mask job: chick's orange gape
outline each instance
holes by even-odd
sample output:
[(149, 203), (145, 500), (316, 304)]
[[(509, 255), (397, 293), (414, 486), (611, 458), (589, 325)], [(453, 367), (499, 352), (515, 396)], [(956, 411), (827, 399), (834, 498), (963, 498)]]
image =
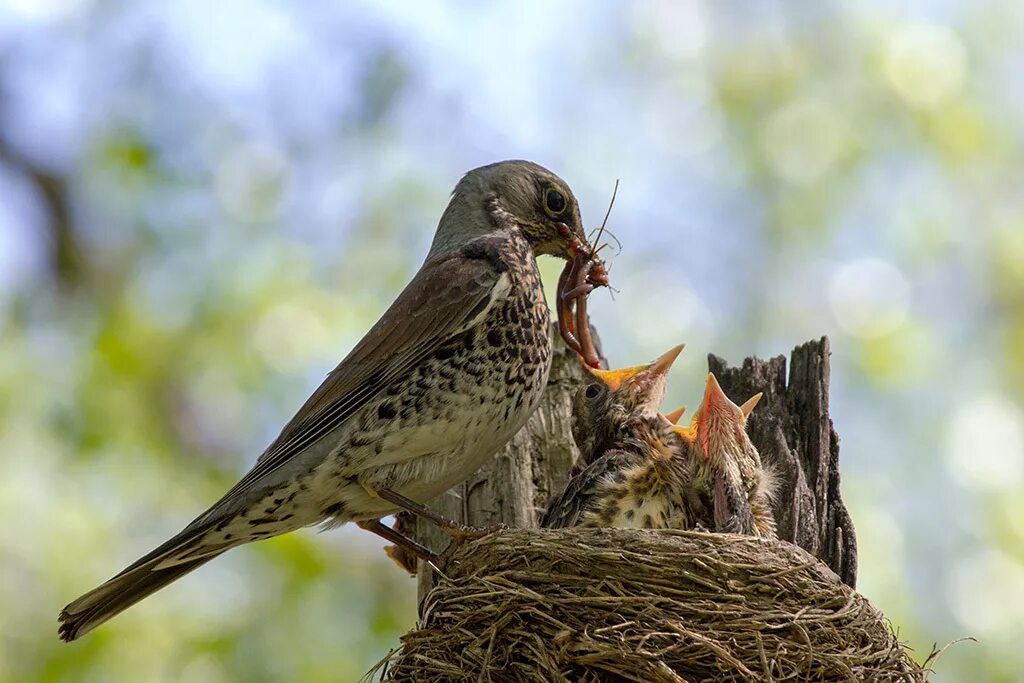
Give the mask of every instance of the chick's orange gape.
[(557, 303), (560, 334), (568, 346), (581, 356), (585, 363), (592, 368), (600, 368), (600, 360), (592, 339), (587, 312), (587, 297), (595, 288), (609, 285), (607, 271), (604, 263), (597, 254), (601, 247), (596, 248), (573, 237), (566, 226), (563, 235), (569, 242), (573, 255), (567, 262), (560, 276), (557, 289)]

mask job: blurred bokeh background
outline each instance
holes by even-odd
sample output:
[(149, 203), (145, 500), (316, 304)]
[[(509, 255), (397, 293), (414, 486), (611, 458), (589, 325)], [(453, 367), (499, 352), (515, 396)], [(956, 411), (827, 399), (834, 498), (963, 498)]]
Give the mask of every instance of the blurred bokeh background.
[(169, 535), (218, 497), (249, 465), (317, 383), (372, 323), (419, 265), (451, 188), (466, 169), (504, 158), (534, 159), (565, 177), (579, 197), (587, 224), (600, 222), (616, 179), (622, 182), (609, 225), (623, 243), (610, 271), (619, 294), (597, 293), (591, 310), (613, 364), (644, 362), (681, 340), (689, 347), (674, 372), (669, 403), (696, 403), (709, 350), (731, 359), (785, 353), (804, 340), (830, 334), (833, 346), (833, 415), (842, 440), (843, 489), (860, 537), (860, 590), (885, 612), (919, 656), (962, 635), (979, 639), (948, 650), (934, 680), (1016, 681), (1024, 667), (1024, 58), (1024, 5), (1016, 2), (768, 2), (360, 3), (243, 1), (0, 0), (0, 519), (0, 681), (353, 681), (392, 648), (415, 617), (414, 584), (384, 557), (376, 538), (354, 529), (296, 534), (234, 551), (70, 647), (55, 639), (57, 609)]

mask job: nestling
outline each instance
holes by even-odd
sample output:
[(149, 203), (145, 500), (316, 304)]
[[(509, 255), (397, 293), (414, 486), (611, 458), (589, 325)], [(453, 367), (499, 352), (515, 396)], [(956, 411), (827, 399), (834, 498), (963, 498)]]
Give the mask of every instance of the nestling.
[(763, 394), (756, 394), (741, 405), (736, 405), (723, 392), (714, 374), (709, 373), (702, 402), (688, 427), (677, 427), (676, 431), (682, 439), (691, 444), (695, 453), (693, 483), (713, 504), (714, 530), (773, 538), (776, 534), (774, 517), (770, 506), (777, 482), (772, 469), (763, 465), (759, 454), (746, 432), (747, 418)]
[(692, 464), (691, 445), (677, 434), (671, 422), (656, 412), (665, 390), (665, 376), (672, 362), (681, 350), (681, 346), (673, 349), (648, 366), (595, 374), (597, 380), (580, 390), (574, 404), (574, 434), (588, 465), (569, 481), (562, 493), (551, 502), (541, 524), (546, 529), (576, 526), (595, 527), (668, 528), (691, 529), (702, 515), (697, 508), (700, 503), (691, 485)]

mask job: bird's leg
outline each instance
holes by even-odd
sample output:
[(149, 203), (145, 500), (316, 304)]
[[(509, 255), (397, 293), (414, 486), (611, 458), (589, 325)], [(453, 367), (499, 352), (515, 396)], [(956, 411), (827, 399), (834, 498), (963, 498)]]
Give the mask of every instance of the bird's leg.
[[(396, 545), (409, 551), (419, 558), (429, 562), (437, 562), (437, 555), (423, 545), (399, 532), (385, 525), (380, 520), (358, 521), (357, 526), (378, 535)], [(410, 568), (405, 561), (396, 558), (394, 554), (389, 552), (389, 556), (410, 573), (414, 573), (414, 568)]]
[(434, 523), (452, 539), (453, 549), (465, 541), (479, 539), (501, 528), (478, 528), (457, 522), (440, 515), (426, 506), (410, 499), (390, 489), (382, 488), (374, 489), (364, 484), (364, 488), (373, 495)]
[[(384, 548), (386, 554), (392, 561), (411, 575), (416, 575), (418, 568), (417, 556), (402, 545), (389, 545)], [(406, 537), (413, 538), (413, 532), (415, 528), (415, 517), (407, 511), (401, 510), (394, 515), (394, 522), (389, 526), (393, 531)]]

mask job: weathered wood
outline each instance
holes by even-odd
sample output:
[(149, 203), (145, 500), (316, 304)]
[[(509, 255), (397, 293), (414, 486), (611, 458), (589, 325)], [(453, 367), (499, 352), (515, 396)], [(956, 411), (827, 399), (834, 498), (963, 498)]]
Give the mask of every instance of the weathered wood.
[(780, 538), (795, 543), (825, 562), (848, 586), (855, 587), (857, 568), (856, 538), (853, 524), (840, 495), (839, 440), (829, 416), (829, 343), (826, 336), (793, 349), (787, 384), (785, 356), (768, 359), (746, 358), (741, 367), (729, 367), (724, 359), (709, 354), (709, 367), (731, 399), (739, 403), (760, 390), (765, 394), (748, 421), (748, 433), (765, 463), (775, 468), (780, 484), (773, 506)]

